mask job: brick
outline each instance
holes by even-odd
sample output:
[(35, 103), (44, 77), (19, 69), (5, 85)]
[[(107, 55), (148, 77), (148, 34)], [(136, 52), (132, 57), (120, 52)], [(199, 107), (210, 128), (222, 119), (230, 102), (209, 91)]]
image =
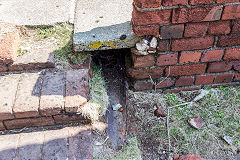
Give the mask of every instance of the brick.
[(178, 53), (172, 53), (168, 54), (162, 54), (158, 56), (157, 61), (157, 65), (159, 66), (172, 65), (177, 64), (178, 60)]
[(6, 65), (2, 64), (0, 64), (0, 72), (6, 72), (8, 69)]
[(240, 5), (236, 4), (232, 4), (234, 5), (229, 5), (224, 7), (223, 15), (222, 16), (222, 20), (235, 19), (240, 18)]
[(207, 23), (203, 22), (204, 23), (187, 23), (185, 27), (185, 29), (184, 36), (187, 37), (201, 37), (206, 35), (207, 29)]
[(220, 3), (226, 3), (239, 2), (239, 0), (218, 0), (215, 2)]
[(233, 21), (232, 33), (240, 33), (240, 19), (238, 19), (236, 20)]
[(17, 149), (18, 140), (19, 138), (19, 134), (10, 134), (6, 135), (1, 135), (0, 138), (1, 145), (0, 146), (0, 159), (3, 160), (11, 160), (15, 159), (15, 157), (17, 152), (16, 148)]
[(236, 46), (240, 45), (240, 35), (222, 35), (224, 36), (219, 36), (217, 44), (217, 47), (225, 47)]
[(182, 88), (168, 89), (163, 92), (164, 93), (176, 93), (184, 91), (189, 91), (198, 90), (202, 89), (199, 87), (182, 87)]
[[(31, 159), (41, 159), (41, 151), (44, 137), (42, 133), (40, 132), (34, 132), (30, 133), (24, 133), (20, 134), (18, 145), (17, 151), (18, 150), (16, 157), (16, 160)], [(33, 146), (34, 144), (34, 148)], [(32, 138), (29, 138), (30, 137)]]
[(161, 4), (162, 0), (134, 0), (134, 3), (137, 7), (142, 8), (156, 8), (161, 6)]
[(225, 72), (231, 70), (231, 69), (233, 65), (233, 63), (231, 62), (213, 62), (215, 63), (210, 63), (207, 70), (208, 73)]
[(151, 35), (155, 37), (159, 37), (159, 33), (160, 27), (158, 26), (149, 26), (145, 27), (141, 26), (137, 26), (133, 25), (132, 28), (133, 26), (133, 32), (138, 36)]
[(180, 78), (176, 80), (176, 82), (175, 86), (179, 87), (180, 86), (188, 86), (193, 85), (194, 81), (194, 77), (190, 76), (191, 77), (178, 77)]
[(54, 122), (52, 118), (50, 117), (38, 117), (40, 118), (24, 119), (19, 119), (9, 120), (5, 120), (4, 123), (7, 129), (20, 129), (26, 127), (36, 127), (45, 126), (54, 125)]
[(87, 121), (89, 119), (87, 119), (80, 114), (74, 115), (68, 115), (64, 114), (66, 115), (58, 115), (54, 116), (54, 120), (56, 124), (67, 124), (77, 122)]
[(60, 114), (64, 109), (64, 85), (65, 87), (64, 72), (48, 72), (44, 75), (43, 80), (42, 88), (41, 92), (40, 103), (40, 110), (41, 115), (53, 115)]
[(223, 50), (221, 49), (217, 50), (208, 50), (204, 51), (201, 58), (201, 62), (207, 62), (220, 61), (222, 58), (223, 54)]
[(208, 85), (208, 87), (215, 88), (222, 86), (222, 87), (235, 86), (240, 84), (239, 82), (233, 82), (229, 83), (230, 82), (226, 83), (222, 84), (223, 83), (219, 84)]
[(151, 54), (144, 56), (137, 56), (133, 54), (132, 55), (133, 64), (134, 68), (145, 67), (152, 67), (155, 63), (155, 58), (153, 54)]
[(234, 60), (235, 59), (240, 60), (240, 48), (228, 48), (230, 49), (226, 49), (223, 59), (226, 60)]
[(181, 5), (187, 5), (188, 4), (188, 0), (163, 0), (163, 6), (168, 6)]
[(143, 12), (137, 11), (135, 7), (133, 7), (133, 11), (132, 16), (133, 24), (136, 25), (143, 25), (160, 24), (166, 24), (170, 22), (171, 10), (161, 10), (147, 11)]
[(19, 33), (11, 32), (3, 35), (1, 36), (0, 34), (0, 63), (13, 63), (17, 56), (17, 52), (20, 39), (20, 38), (18, 34)]
[(195, 5), (206, 4), (210, 4), (214, 3), (214, 0), (191, 0), (189, 1), (190, 5)]
[(216, 75), (216, 77), (214, 81), (214, 83), (224, 83), (231, 82), (233, 78), (234, 74), (232, 73), (222, 73), (224, 74), (220, 74)]
[(180, 64), (187, 63), (191, 63), (192, 61), (192, 63), (196, 62), (200, 62), (199, 61), (201, 54), (201, 52), (182, 52), (180, 56), (179, 61)]
[(209, 23), (208, 34), (216, 35), (221, 34), (227, 34), (231, 32), (230, 23), (230, 21), (218, 21), (214, 22), (211, 22)]
[(149, 90), (153, 88), (153, 86), (151, 82), (141, 81), (136, 81), (135, 83), (134, 81), (134, 86), (133, 86), (135, 90)]
[(170, 78), (162, 78), (155, 83), (157, 83), (156, 88), (166, 88), (170, 87), (174, 85), (174, 80)]
[(234, 79), (234, 81), (240, 81), (240, 73), (236, 73)]
[(163, 52), (165, 52), (169, 50), (169, 46), (170, 46), (169, 40), (158, 40), (158, 46), (157, 47), (158, 51)]
[(213, 45), (214, 41), (214, 37), (208, 36), (204, 37), (196, 38), (188, 38), (172, 40), (172, 45), (171, 50), (174, 51), (182, 51), (191, 50), (204, 49), (211, 48)]
[(163, 68), (159, 68), (145, 69), (140, 70), (134, 69), (130, 68), (132, 69), (128, 69), (127, 71), (127, 75), (131, 78), (136, 79), (149, 79), (149, 75), (150, 76), (153, 78), (158, 78), (162, 76), (163, 72)]
[(4, 123), (0, 121), (0, 131), (6, 130), (5, 129), (5, 128), (3, 124)]
[(239, 72), (240, 72), (240, 61), (237, 61), (233, 62), (233, 69)]
[(175, 77), (179, 76), (190, 75), (201, 74), (205, 73), (206, 65), (207, 64), (189, 64), (191, 65), (187, 65), (171, 66), (167, 67), (165, 73), (167, 75)]
[(66, 76), (66, 88), (65, 107), (65, 111), (73, 113), (79, 111), (77, 110), (83, 106), (83, 105), (87, 103), (87, 101), (89, 98), (89, 80), (88, 69), (81, 69), (79, 70), (71, 70), (67, 71)]
[(213, 83), (214, 77), (216, 76), (212, 75), (198, 75), (200, 76), (196, 76), (195, 84), (198, 85), (206, 84), (210, 84)]
[(17, 91), (18, 82), (20, 77), (20, 75), (16, 74), (8, 74), (10, 75), (0, 76), (0, 96), (0, 120), (10, 119), (14, 118), (13, 116), (12, 109), (14, 104), (16, 91)]
[(180, 24), (176, 25), (172, 25), (162, 26), (160, 31), (160, 35), (161, 39), (166, 39), (177, 38), (181, 38), (183, 37), (184, 25), (185, 24)]
[(16, 100), (13, 109), (14, 114), (16, 118), (34, 117), (39, 116), (38, 110), (39, 108), (40, 93), (42, 81), (42, 78), (40, 74), (38, 73), (25, 73), (21, 76), (18, 89), (16, 95)]
[(181, 23), (194, 22), (211, 21), (215, 21), (220, 19), (221, 17), (222, 10), (223, 6), (215, 6), (211, 7), (204, 7), (186, 8), (179, 8), (173, 9), (172, 23)]

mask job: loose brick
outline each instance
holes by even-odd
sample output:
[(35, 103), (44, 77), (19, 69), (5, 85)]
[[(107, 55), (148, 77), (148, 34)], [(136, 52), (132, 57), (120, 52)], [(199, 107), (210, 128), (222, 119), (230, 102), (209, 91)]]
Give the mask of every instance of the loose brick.
[(174, 66), (170, 66), (166, 68), (166, 70), (165, 74), (171, 76), (175, 77), (179, 76), (190, 75), (201, 74), (205, 73), (206, 65), (207, 64), (189, 64), (191, 65), (186, 65)]
[(239, 2), (239, 0), (218, 0), (215, 2), (220, 3), (226, 3)]
[(231, 70), (232, 66), (233, 66), (233, 62), (213, 62), (215, 63), (210, 63), (207, 70), (208, 73), (225, 72)]
[(240, 60), (240, 48), (228, 48), (230, 49), (226, 49), (223, 59), (226, 60), (232, 60), (236, 59)]
[(179, 62), (181, 64), (185, 63), (189, 63), (194, 62), (192, 63), (196, 62), (200, 62), (199, 61), (201, 55), (201, 52), (182, 52), (180, 57)]
[(5, 120), (4, 123), (7, 129), (18, 129), (26, 127), (36, 127), (45, 126), (54, 125), (54, 122), (52, 118), (50, 117), (39, 117), (41, 118), (25, 119), (19, 119), (9, 120)]
[(213, 83), (214, 77), (216, 76), (212, 75), (198, 75), (200, 76), (196, 76), (195, 84), (198, 85), (206, 84), (210, 84)]
[(223, 34), (227, 34), (231, 32), (230, 23), (230, 21), (219, 21), (215, 22), (210, 22), (208, 30), (208, 33), (214, 35)]
[(155, 58), (153, 54), (151, 54), (144, 56), (137, 56), (133, 54), (132, 55), (133, 64), (134, 68), (145, 67), (150, 67), (154, 65), (155, 63)]
[(65, 87), (64, 72), (48, 72), (44, 75), (43, 80), (41, 95), (40, 102), (40, 113), (43, 115), (53, 115), (60, 114), (64, 109), (64, 85)]
[(236, 4), (231, 5), (225, 6), (222, 17), (222, 20), (235, 19), (240, 18), (240, 5)]
[(240, 35), (222, 35), (224, 36), (219, 36), (218, 42), (217, 43), (217, 47), (225, 47), (236, 46), (240, 45)]
[(239, 72), (240, 72), (240, 61), (234, 61), (233, 64), (233, 69)]
[(190, 23), (186, 24), (185, 29), (184, 36), (187, 37), (201, 37), (206, 35), (207, 29), (207, 23), (203, 22), (204, 23)]
[(0, 72), (6, 72), (8, 69), (6, 65), (2, 64), (0, 64)]
[(186, 8), (179, 8), (173, 9), (172, 23), (179, 23), (194, 22), (211, 21), (215, 21), (220, 19), (222, 11), (223, 6), (219, 5), (221, 6), (208, 7), (204, 7)]
[(137, 81), (135, 82), (134, 83), (134, 89), (137, 90), (149, 90), (153, 88), (153, 86), (151, 82), (141, 81)]
[(132, 16), (133, 24), (136, 25), (143, 25), (160, 24), (166, 24), (170, 22), (171, 10), (161, 10), (147, 11), (143, 12), (137, 11), (135, 7), (133, 7), (133, 11)]
[(181, 5), (187, 5), (188, 4), (188, 0), (163, 0), (163, 6), (168, 6)]
[(223, 54), (223, 50), (221, 49), (219, 50), (210, 50), (204, 51), (201, 58), (201, 62), (207, 62), (220, 61), (222, 58)]
[(133, 32), (138, 36), (151, 35), (155, 37), (159, 37), (159, 33), (160, 27), (158, 26), (149, 26), (145, 27), (141, 26), (137, 26), (133, 25)]
[(56, 124), (67, 124), (77, 122), (88, 121), (88, 119), (86, 119), (83, 115), (79, 114), (76, 114), (72, 115), (58, 115), (54, 116), (54, 120)]
[(16, 94), (16, 100), (13, 109), (14, 114), (16, 118), (35, 117), (39, 115), (38, 111), (39, 107), (40, 89), (41, 91), (42, 77), (37, 73), (25, 73), (23, 74), (22, 75), (19, 84), (18, 90)]
[(15, 157), (17, 152), (16, 148), (17, 149), (18, 140), (19, 138), (19, 134), (10, 134), (6, 135), (1, 135), (0, 138), (1, 145), (0, 146), (0, 156), (1, 160), (11, 160), (15, 159)]
[(134, 0), (134, 3), (137, 7), (142, 8), (156, 8), (161, 6), (161, 4), (162, 0)]
[(160, 35), (162, 39), (166, 39), (177, 38), (181, 38), (183, 37), (184, 25), (185, 24), (180, 24), (176, 25), (172, 25), (162, 26), (161, 28)]
[(127, 74), (130, 78), (139, 79), (149, 79), (149, 75), (150, 76), (153, 78), (158, 78), (162, 76), (163, 72), (163, 68), (159, 68), (145, 69), (139, 70), (130, 68), (130, 69), (127, 70)]
[(3, 124), (4, 123), (0, 121), (0, 131), (6, 130), (5, 129), (5, 128)]
[(189, 1), (190, 5), (194, 5), (205, 4), (210, 4), (214, 3), (214, 0), (191, 0)]
[(174, 85), (174, 80), (170, 78), (161, 78), (161, 79), (157, 81), (156, 89), (157, 88), (166, 88), (170, 87)]
[(162, 54), (158, 56), (157, 61), (157, 65), (159, 66), (172, 65), (177, 64), (178, 58), (178, 53), (172, 53), (168, 54)]
[(210, 36), (205, 36), (207, 37), (196, 38), (180, 39), (172, 40), (172, 45), (171, 50), (174, 51), (182, 51), (191, 50), (204, 49), (211, 48), (213, 45), (214, 41), (214, 37)]
[(13, 63), (17, 56), (17, 52), (20, 39), (18, 33), (12, 32), (8, 33), (7, 33), (1, 36), (0, 37), (0, 63)]
[(240, 73), (236, 73), (234, 79), (234, 81), (240, 81)]
[(216, 75), (216, 77), (214, 81), (214, 83), (224, 83), (231, 82), (233, 78), (234, 74), (232, 73), (222, 73), (224, 74), (220, 74)]
[(240, 33), (240, 19), (238, 19), (236, 20), (233, 21), (232, 33)]
[(67, 71), (66, 76), (66, 88), (65, 107), (65, 111), (73, 113), (79, 111), (77, 110), (85, 104), (86, 104), (88, 99), (89, 99), (89, 80), (88, 69), (82, 69), (78, 70), (71, 70)]
[(10, 119), (14, 118), (13, 117), (12, 109), (14, 104), (16, 92), (17, 90), (18, 83), (20, 76), (21, 75), (15, 74), (9, 74), (11, 75), (0, 76), (0, 112), (0, 120)]
[(158, 46), (157, 47), (158, 51), (163, 52), (165, 52), (169, 50), (169, 46), (170, 46), (169, 40), (158, 40)]
[(194, 81), (194, 77), (190, 76), (191, 77), (180, 77), (180, 78), (176, 80), (176, 82), (175, 86), (179, 87), (180, 86), (188, 86), (193, 85)]
[(177, 87), (174, 89), (168, 89), (163, 92), (164, 93), (176, 93), (184, 91), (188, 91), (199, 90), (202, 88), (198, 87), (185, 87), (177, 88)]

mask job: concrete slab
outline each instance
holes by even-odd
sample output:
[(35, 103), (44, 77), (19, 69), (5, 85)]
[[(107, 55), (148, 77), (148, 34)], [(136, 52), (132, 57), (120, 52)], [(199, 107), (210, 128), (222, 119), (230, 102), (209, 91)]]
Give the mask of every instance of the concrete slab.
[(73, 9), (72, 5), (74, 5), (74, 0), (37, 0), (39, 1), (33, 0), (0, 0), (0, 21), (8, 22), (11, 23), (19, 25), (44, 25), (53, 24), (59, 22), (67, 22), (69, 21), (73, 11)]
[(86, 0), (78, 0), (77, 3), (74, 24), (74, 38), (73, 36), (74, 50), (77, 51), (87, 51), (100, 50), (111, 49), (128, 48), (133, 47), (138, 40), (132, 31), (131, 24), (130, 25), (132, 10), (132, 0), (103, 0), (105, 1), (99, 0), (92, 1)]

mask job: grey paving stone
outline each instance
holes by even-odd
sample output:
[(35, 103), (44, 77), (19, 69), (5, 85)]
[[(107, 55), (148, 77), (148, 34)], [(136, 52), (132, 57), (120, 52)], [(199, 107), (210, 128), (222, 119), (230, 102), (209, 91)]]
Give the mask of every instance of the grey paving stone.
[(13, 135), (1, 135), (0, 138), (1, 145), (0, 146), (0, 159), (3, 160), (11, 160), (15, 158), (16, 156), (16, 150), (18, 142), (19, 135), (11, 134)]
[(64, 89), (65, 85), (64, 72), (58, 71), (60, 72), (48, 72), (44, 75), (43, 80), (42, 88), (41, 92), (40, 103), (40, 113), (43, 115), (53, 115), (60, 114), (64, 109)]

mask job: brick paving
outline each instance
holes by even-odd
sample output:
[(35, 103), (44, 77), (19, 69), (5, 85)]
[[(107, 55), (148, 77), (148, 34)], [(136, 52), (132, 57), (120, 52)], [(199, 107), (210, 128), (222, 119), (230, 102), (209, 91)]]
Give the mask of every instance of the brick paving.
[(68, 127), (64, 126), (61, 129), (53, 128), (51, 130), (47, 130), (43, 129), (39, 131), (29, 130), (25, 130), (24, 133), (0, 135), (0, 139), (1, 143), (0, 148), (0, 159), (3, 160), (13, 160), (11, 159), (20, 160), (67, 160), (65, 159), (74, 160), (92, 160), (92, 139), (91, 126), (76, 126)]

